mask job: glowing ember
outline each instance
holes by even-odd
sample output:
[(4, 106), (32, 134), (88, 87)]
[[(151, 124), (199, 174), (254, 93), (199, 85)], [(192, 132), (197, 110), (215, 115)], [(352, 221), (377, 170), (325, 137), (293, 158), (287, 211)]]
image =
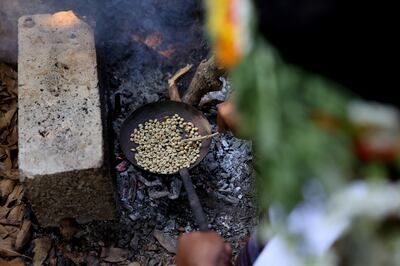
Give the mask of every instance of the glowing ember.
[(50, 26), (60, 28), (65, 28), (72, 27), (76, 26), (80, 22), (79, 18), (75, 15), (73, 11), (64, 11), (56, 13), (54, 15), (50, 16), (47, 22)]

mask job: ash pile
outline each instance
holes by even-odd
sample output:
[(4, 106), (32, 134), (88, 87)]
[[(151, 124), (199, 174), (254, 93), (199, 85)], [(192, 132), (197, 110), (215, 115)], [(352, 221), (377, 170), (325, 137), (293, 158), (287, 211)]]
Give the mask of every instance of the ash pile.
[[(122, 154), (118, 138), (121, 124), (128, 115), (142, 105), (167, 99), (168, 79), (178, 70), (190, 63), (194, 67), (178, 81), (177, 86), (182, 94), (188, 87), (197, 67), (201, 61), (208, 58), (209, 49), (203, 30), (203, 8), (200, 1), (171, 1), (108, 0), (66, 1), (62, 0), (57, 2), (43, 1), (36, 6), (30, 6), (17, 11), (31, 13), (51, 13), (60, 10), (74, 10), (94, 28), (99, 66), (102, 70), (99, 78), (104, 78), (105, 105), (109, 114), (110, 146), (110, 156), (114, 161), (112, 168), (115, 176), (118, 199), (122, 205), (120, 221), (114, 222), (94, 222), (87, 225), (79, 225), (79, 231), (72, 245), (74, 251), (88, 251), (89, 257), (108, 257), (101, 250), (123, 251), (122, 261), (129, 257), (129, 261), (136, 261), (143, 265), (170, 265), (174, 263), (174, 255), (178, 234), (197, 230), (183, 185), (179, 176), (162, 176), (146, 173), (129, 164)], [(212, 141), (208, 154), (200, 164), (190, 171), (199, 197), (209, 222), (211, 230), (215, 230), (231, 243), (235, 251), (244, 244), (256, 223), (256, 209), (253, 204), (253, 170), (250, 165), (252, 160), (251, 145), (249, 141), (237, 139), (231, 133), (216, 136)], [(228, 83), (224, 80), (220, 91), (210, 93), (204, 97), (199, 108), (207, 117), (212, 126), (212, 132), (216, 131), (216, 108), (214, 102), (223, 101), (227, 98), (231, 90)], [(61, 237), (58, 230), (35, 227), (32, 238), (53, 239), (59, 244)], [(56, 254), (63, 260), (70, 250)], [(18, 13), (11, 13), (10, 17), (18, 18)], [(25, 253), (31, 255), (31, 248)], [(16, 31), (12, 36), (16, 41)]]
[[(123, 247), (129, 246), (134, 252), (148, 258), (159, 254), (160, 245), (172, 255), (177, 237), (180, 233), (197, 230), (182, 182), (178, 175), (168, 176), (163, 176), (145, 172), (131, 165), (122, 154), (118, 140), (115, 144), (116, 165), (115, 170), (119, 197), (122, 208), (120, 240), (118, 244)], [(213, 138), (209, 152), (203, 161), (196, 167), (191, 170), (192, 178), (210, 224), (210, 229), (218, 232), (237, 248), (245, 241), (255, 224), (255, 209), (252, 196), (253, 169), (250, 164), (252, 159), (251, 142), (237, 138), (230, 133), (226, 133)], [(119, 133), (121, 124), (128, 114), (143, 104), (166, 99), (164, 93), (166, 89), (165, 76), (161, 75), (155, 76), (160, 79), (158, 83), (145, 84), (154, 80), (153, 74), (150, 80), (143, 79), (142, 84), (136, 80), (126, 81), (114, 92), (114, 101), (116, 92), (121, 103), (121, 112), (113, 122), (113, 129), (116, 137)], [(209, 93), (205, 98), (209, 100), (225, 100), (230, 91), (229, 84), (225, 82), (221, 91)], [(212, 125), (214, 131), (216, 131), (216, 106), (205, 109), (205, 114)], [(163, 242), (159, 237), (169, 239)], [(140, 88), (149, 88), (146, 91)]]
[[(170, 57), (160, 54), (158, 48), (147, 45), (157, 40), (164, 39), (157, 33), (147, 33), (147, 39), (134, 38), (129, 44), (111, 43), (105, 45), (105, 49), (110, 48), (107, 52), (108, 56), (107, 73), (109, 80), (108, 102), (112, 113), (112, 122), (117, 190), (122, 208), (118, 246), (131, 249), (139, 261), (143, 261), (148, 265), (156, 265), (160, 261), (171, 263), (175, 251), (177, 238), (180, 233), (197, 230), (182, 182), (178, 175), (164, 176), (144, 172), (130, 164), (123, 155), (118, 138), (121, 125), (127, 116), (142, 105), (168, 99), (168, 79), (179, 69), (188, 64), (196, 66), (207, 57), (208, 48), (204, 42), (199, 21), (192, 21), (181, 29), (180, 35), (187, 33), (184, 45), (172, 52)], [(256, 209), (253, 204), (253, 178), (251, 142), (237, 138), (229, 133), (213, 137), (208, 154), (200, 164), (191, 170), (192, 179), (209, 222), (211, 230), (215, 230), (231, 243), (236, 251), (243, 244), (256, 224)], [(213, 132), (217, 131), (216, 124), (216, 105), (211, 103), (225, 101), (231, 92), (229, 84), (223, 77), (221, 91), (211, 92), (203, 97), (199, 107), (211, 123)], [(176, 84), (182, 93), (188, 86), (194, 74), (195, 67)], [(168, 46), (174, 47), (182, 44), (178, 41)]]

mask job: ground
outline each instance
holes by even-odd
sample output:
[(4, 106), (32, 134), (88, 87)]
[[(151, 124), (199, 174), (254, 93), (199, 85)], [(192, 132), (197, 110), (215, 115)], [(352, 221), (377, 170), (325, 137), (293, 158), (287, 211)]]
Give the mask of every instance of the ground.
[[(197, 229), (181, 182), (178, 176), (162, 177), (145, 173), (130, 165), (121, 153), (118, 139), (120, 125), (128, 114), (143, 104), (166, 99), (167, 80), (176, 71), (187, 64), (193, 64), (194, 68), (177, 83), (182, 94), (187, 87), (199, 62), (208, 57), (209, 50), (203, 30), (202, 15), (202, 6), (195, 1), (182, 3), (181, 1), (140, 1), (114, 0), (99, 4), (92, 1), (71, 1), (64, 7), (61, 0), (57, 7), (50, 7), (51, 13), (56, 9), (73, 9), (87, 20), (95, 29), (101, 87), (105, 96), (103, 105), (108, 123), (108, 138), (111, 167), (115, 180), (115, 189), (120, 208), (120, 219), (115, 222), (95, 222), (85, 225), (77, 225), (72, 221), (67, 220), (57, 228), (42, 228), (35, 224), (34, 215), (28, 211), (25, 217), (32, 221), (33, 234), (19, 252), (29, 257), (37, 258), (39, 246), (44, 253), (44, 258), (49, 265), (99, 265), (117, 264), (123, 266), (135, 261), (143, 265), (174, 265), (174, 247), (179, 234)], [(238, 139), (228, 132), (213, 139), (209, 153), (200, 165), (191, 170), (192, 177), (212, 230), (219, 232), (225, 239), (233, 245), (235, 252), (242, 246), (257, 222), (254, 194), (251, 145), (249, 141)], [(223, 79), (224, 85), (222, 91), (208, 95), (200, 108), (206, 115), (215, 130), (216, 108), (209, 100), (225, 100), (230, 91), (229, 83)], [(25, 202), (24, 206), (29, 207), (29, 202)], [(23, 259), (27, 264), (30, 259)]]

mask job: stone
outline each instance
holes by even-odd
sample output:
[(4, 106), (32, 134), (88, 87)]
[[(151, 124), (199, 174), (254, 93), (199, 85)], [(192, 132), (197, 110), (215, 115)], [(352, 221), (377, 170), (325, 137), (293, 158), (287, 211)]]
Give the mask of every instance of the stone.
[(94, 220), (110, 220), (115, 218), (116, 210), (112, 181), (105, 166), (103, 133), (94, 36), (91, 27), (74, 15), (73, 11), (50, 14), (24, 16), (19, 19), (18, 28), (19, 51), (18, 58), (18, 89), (19, 166), (29, 200), (41, 226), (55, 226), (62, 218), (71, 217), (82, 223)]

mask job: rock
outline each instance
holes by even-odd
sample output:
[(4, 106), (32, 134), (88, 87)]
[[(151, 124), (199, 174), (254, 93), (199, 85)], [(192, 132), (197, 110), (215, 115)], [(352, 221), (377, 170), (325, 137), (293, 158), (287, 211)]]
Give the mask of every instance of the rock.
[(38, 220), (42, 226), (55, 226), (59, 220), (65, 217), (74, 217), (81, 223), (97, 220), (105, 220), (114, 219), (116, 211), (111, 180), (104, 166), (104, 146), (94, 38), (91, 28), (70, 11), (42, 15), (23, 16), (19, 20), (18, 28), (19, 34), (18, 80), (19, 84), (18, 100), (19, 154), (19, 167), (25, 181), (26, 191)]
[(136, 250), (138, 248), (139, 240), (139, 234), (135, 233), (131, 240), (129, 246), (133, 249), (131, 250)]
[(178, 198), (180, 194), (182, 185), (182, 181), (178, 178), (174, 178), (171, 182), (170, 191), (168, 198), (173, 200)]
[(214, 161), (212, 161), (208, 163), (207, 164), (208, 169), (212, 172), (219, 167), (219, 163)]
[(161, 231), (156, 229), (155, 231), (154, 229), (153, 235), (161, 245), (163, 247), (164, 247), (168, 252), (176, 254), (177, 244), (177, 239), (173, 237), (168, 234), (166, 234)]
[(157, 199), (165, 197), (169, 195), (170, 194), (169, 191), (166, 190), (158, 191), (154, 189), (149, 189), (148, 192), (149, 196), (153, 199)]
[(164, 231), (169, 232), (171, 232), (175, 230), (176, 228), (176, 220), (174, 219), (169, 219), (166, 224), (164, 228)]
[(145, 197), (144, 193), (142, 191), (138, 190), (136, 196), (138, 200), (142, 201)]
[(131, 214), (130, 213), (129, 217), (132, 221), (136, 221), (141, 217), (139, 212), (136, 212)]
[(219, 193), (215, 193), (215, 195), (217, 198), (222, 200), (226, 202), (231, 204), (236, 205), (240, 202), (240, 200), (231, 196), (226, 196), (222, 194)]
[(101, 254), (100, 256), (104, 261), (114, 263), (125, 261), (128, 258), (129, 254), (128, 250), (124, 249), (111, 247), (112, 248), (102, 248)]
[(153, 266), (158, 265), (158, 263), (156, 259), (151, 259), (148, 263), (149, 266)]

